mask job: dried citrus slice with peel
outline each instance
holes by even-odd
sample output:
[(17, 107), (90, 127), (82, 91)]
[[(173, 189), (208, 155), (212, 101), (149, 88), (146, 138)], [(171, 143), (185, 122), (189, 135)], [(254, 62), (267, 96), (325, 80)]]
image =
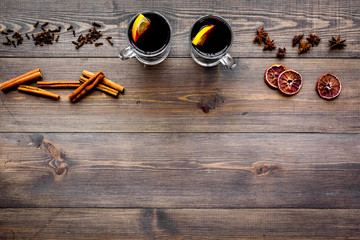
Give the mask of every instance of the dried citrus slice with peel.
[(132, 28), (132, 37), (134, 42), (136, 43), (140, 36), (146, 32), (146, 31), (150, 26), (150, 22), (143, 14), (139, 14), (135, 21), (134, 22)]
[(317, 83), (316, 88), (320, 97), (324, 98), (325, 99), (331, 99), (335, 98), (340, 94), (342, 86), (339, 78), (333, 74), (329, 73), (325, 73), (318, 79)]
[(265, 80), (268, 85), (274, 88), (278, 88), (278, 78), (280, 74), (286, 70), (286, 68), (284, 65), (278, 64), (274, 64), (267, 68), (265, 72), (264, 77)]
[(293, 70), (290, 69), (285, 71), (280, 74), (278, 80), (278, 84), (279, 90), (283, 93), (287, 95), (293, 95), (299, 92), (302, 86), (303, 82), (301, 74)]
[(196, 46), (203, 46), (203, 45), (205, 42), (210, 33), (215, 26), (216, 25), (209, 25), (204, 27), (196, 34), (196, 35), (192, 41), (192, 45), (193, 44)]

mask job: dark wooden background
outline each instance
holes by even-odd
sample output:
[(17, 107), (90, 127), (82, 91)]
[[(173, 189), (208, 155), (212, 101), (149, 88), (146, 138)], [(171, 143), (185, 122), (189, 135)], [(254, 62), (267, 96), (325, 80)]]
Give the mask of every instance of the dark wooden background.
[[(60, 102), (12, 91), (0, 94), (0, 239), (150, 239), (154, 238), (179, 239), (360, 239), (360, 2), (356, 0), (307, 1), (303, 0), (242, 1), (157, 1), (92, 1), (1, 0), (0, 5), (0, 29), (7, 27), (23, 33), (32, 32), (35, 21), (48, 22), (51, 28), (73, 26), (78, 34), (85, 33), (93, 21), (101, 22), (103, 34), (113, 36), (114, 48), (105, 42), (101, 47), (86, 46), (76, 51), (71, 43), (74, 39), (70, 32), (63, 31), (58, 44), (40, 47), (25, 39), (23, 45), (16, 48), (0, 45), (0, 74), (2, 82), (38, 67), (43, 71), (44, 81), (77, 80), (83, 69), (95, 72), (101, 69), (108, 78), (124, 86), (127, 91), (117, 99), (100, 92), (94, 92), (76, 104), (70, 103), (67, 96), (72, 90), (52, 90), (62, 96)], [(134, 59), (122, 62), (117, 56), (120, 49), (126, 47), (125, 30), (129, 19), (138, 12), (150, 9), (156, 10), (166, 15), (173, 27), (173, 43), (169, 59), (157, 66), (144, 66)], [(190, 27), (195, 20), (206, 13), (219, 14), (229, 21), (234, 31), (234, 43), (230, 53), (238, 60), (238, 67), (232, 71), (225, 71), (221, 66), (205, 70), (190, 59), (187, 39)], [(304, 86), (296, 96), (286, 97), (269, 88), (263, 80), (263, 74), (268, 65), (281, 63), (300, 72), (304, 79)], [(343, 91), (337, 99), (329, 101), (322, 100), (315, 91), (315, 82), (326, 71), (339, 75), (343, 84)], [(256, 30), (264, 26), (279, 47), (286, 47), (288, 54), (284, 60), (275, 59), (276, 51), (264, 52), (260, 46), (252, 43)], [(299, 34), (317, 33), (322, 39), (319, 46), (302, 55), (297, 55), (297, 48), (290, 47), (292, 36)], [(227, 99), (225, 104), (208, 113), (201, 111), (199, 104), (217, 94)], [(347, 47), (342, 50), (329, 50), (328, 39), (339, 34), (346, 39)]]

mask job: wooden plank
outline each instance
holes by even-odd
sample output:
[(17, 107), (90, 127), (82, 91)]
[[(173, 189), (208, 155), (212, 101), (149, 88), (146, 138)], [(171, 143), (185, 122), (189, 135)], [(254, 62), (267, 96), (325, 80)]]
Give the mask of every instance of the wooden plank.
[(340, 210), (334, 209), (315, 210), (311, 209), (151, 209), (85, 209), (81, 208), (19, 209), (7, 209), (0, 209), (0, 238), (9, 239), (35, 238), (40, 239), (149, 239), (155, 238), (178, 239), (261, 239), (357, 239), (360, 233), (359, 209)]
[[(341, 60), (337, 59), (315, 59), (309, 60), (287, 59), (282, 62), (286, 66), (297, 70), (303, 75), (304, 83), (300, 92), (295, 96), (287, 97), (268, 87), (263, 79), (264, 72), (267, 67), (277, 62), (271, 59), (248, 59), (239, 61), (239, 65), (232, 73), (219, 68), (205, 69), (197, 65), (190, 59), (170, 59), (156, 67), (145, 67), (134, 60), (121, 64), (119, 59), (48, 59), (38, 58), (30, 60), (19, 58), (0, 59), (3, 81), (40, 66), (44, 76), (44, 81), (62, 81), (77, 80), (81, 73), (85, 69), (95, 72), (102, 70), (108, 78), (126, 87), (125, 94), (116, 99), (97, 91), (84, 98), (77, 104), (70, 103), (67, 97), (72, 90), (66, 89), (52, 91), (61, 95), (61, 102), (17, 92), (0, 93), (0, 132), (175, 132), (313, 132), (360, 133), (360, 83), (358, 79), (360, 72), (360, 60), (356, 59)], [(315, 90), (316, 81), (324, 72), (331, 72), (339, 76), (343, 84), (343, 90), (339, 97), (332, 101), (327, 101), (319, 97)], [(221, 96), (225, 103), (208, 113), (204, 113), (199, 105), (214, 98), (214, 96)]]
[(44, 134), (2, 133), (0, 149), (0, 207), (126, 207), (175, 208), (342, 208), (360, 208), (360, 134), (287, 134), (191, 133), (52, 133)]
[[(221, 15), (230, 22), (234, 32), (234, 42), (231, 52), (235, 57), (275, 57), (276, 51), (270, 52), (262, 51), (262, 46), (252, 43), (256, 30), (264, 26), (279, 47), (287, 47), (287, 57), (298, 57), (297, 48), (291, 47), (291, 41), (294, 35), (316, 33), (322, 38), (321, 42), (318, 47), (312, 49), (309, 53), (301, 55), (301, 58), (326, 57), (339, 58), (360, 58), (360, 50), (358, 34), (360, 30), (360, 23), (359, 18), (360, 4), (358, 0), (335, 1), (331, 0), (321, 1), (315, 1), (275, 0), (270, 2), (241, 0), (237, 1), (170, 1), (164, 0), (140, 1), (117, 1), (105, 0), (101, 1), (93, 0), (86, 1), (80, 0), (68, 2), (43, 0), (34, 2), (30, 0), (3, 0), (0, 4), (0, 15), (2, 16), (1, 29), (8, 27), (20, 32), (34, 32), (33, 24), (38, 21), (50, 23), (50, 27), (54, 28), (60, 25), (65, 30), (70, 24), (74, 26), (77, 34), (85, 34), (91, 26), (91, 22), (95, 20), (104, 25), (101, 29), (105, 35), (113, 36), (115, 46), (111, 47), (104, 39), (104, 46), (96, 48), (92, 46), (86, 46), (77, 51), (71, 43), (75, 38), (67, 31), (62, 32), (59, 42), (53, 46), (35, 47), (33, 43), (25, 39), (23, 45), (16, 48), (0, 45), (0, 50), (3, 56), (52, 57), (72, 57), (76, 56), (89, 57), (117, 57), (119, 50), (126, 46), (126, 29), (129, 19), (141, 10), (152, 9), (163, 13), (169, 20), (173, 28), (174, 36), (170, 57), (189, 57), (188, 38), (189, 30), (196, 19), (208, 13)], [(343, 50), (330, 52), (328, 40), (340, 34), (347, 39), (348, 46)], [(1, 41), (6, 38), (4, 36), (0, 36)]]

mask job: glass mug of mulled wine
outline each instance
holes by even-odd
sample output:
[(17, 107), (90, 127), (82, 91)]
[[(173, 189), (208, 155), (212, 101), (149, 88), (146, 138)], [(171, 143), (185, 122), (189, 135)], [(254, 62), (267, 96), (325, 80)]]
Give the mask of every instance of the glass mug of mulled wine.
[(230, 56), (229, 51), (231, 47), (233, 40), (233, 33), (229, 24), (226, 20), (219, 16), (213, 15), (206, 15), (201, 17), (195, 22), (191, 28), (190, 33), (189, 39), (190, 45), (190, 52), (191, 56), (195, 62), (202, 66), (207, 67), (211, 67), (215, 66), (221, 62), (226, 68), (233, 69), (236, 65), (236, 61)]
[(144, 11), (134, 16), (130, 21), (127, 28), (127, 38), (128, 46), (120, 52), (119, 56), (122, 60), (126, 60), (135, 57), (144, 64), (149, 65), (154, 65), (160, 63), (165, 60), (169, 53), (172, 36), (172, 29), (168, 20), (160, 13), (152, 11)]

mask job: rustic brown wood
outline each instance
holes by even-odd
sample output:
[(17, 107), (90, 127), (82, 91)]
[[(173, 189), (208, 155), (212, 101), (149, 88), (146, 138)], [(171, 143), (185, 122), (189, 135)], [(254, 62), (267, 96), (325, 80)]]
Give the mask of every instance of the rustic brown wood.
[(140, 207), (163, 208), (316, 208), (360, 208), (360, 166), (359, 162), (360, 142), (360, 134), (317, 134), (195, 133), (52, 133), (44, 134), (2, 133), (0, 149), (0, 207)]
[(11, 239), (33, 238), (38, 239), (158, 239), (253, 239), (355, 239), (360, 235), (359, 221), (360, 209), (343, 210), (335, 209), (312, 210), (304, 209), (151, 209), (112, 209), (47, 208), (43, 209), (0, 209), (0, 238)]
[[(107, 77), (126, 88), (125, 93), (113, 98), (96, 90), (74, 105), (68, 101), (69, 89), (53, 89), (63, 97), (59, 102), (11, 91), (7, 93), (0, 92), (0, 239), (322, 239), (360, 239), (360, 86), (358, 77), (360, 73), (360, 4), (359, 0), (290, 1), (286, 0), (176, 1), (159, 0), (139, 1), (87, 0), (61, 1), (1, 0), (0, 5), (0, 30), (10, 28), (23, 34), (24, 42), (16, 48), (0, 44), (1, 83), (40, 66), (45, 81), (76, 81), (84, 69), (95, 72), (101, 69)], [(168, 18), (173, 28), (173, 40), (169, 59), (157, 66), (147, 68), (134, 59), (122, 62), (116, 55), (126, 46), (126, 29), (129, 19), (141, 10), (158, 10)], [(238, 66), (231, 72), (219, 67), (208, 69), (200, 67), (190, 59), (188, 33), (196, 18), (208, 13), (221, 15), (230, 22), (234, 32), (234, 41), (230, 54), (238, 59)], [(301, 93), (287, 98), (266, 85), (263, 79), (264, 70), (273, 63), (281, 63), (300, 72), (305, 80)], [(333, 101), (322, 100), (315, 91), (315, 82), (325, 72), (335, 73), (342, 80), (343, 92)], [(104, 38), (98, 41), (105, 44), (98, 47), (87, 45), (77, 50), (71, 42), (77, 39), (67, 29), (72, 24), (77, 35), (86, 34), (93, 21), (99, 22), (104, 36), (112, 36), (113, 48)], [(26, 38), (25, 33), (35, 33), (33, 24), (38, 21), (53, 29), (62, 26), (58, 43), (41, 47)], [(286, 47), (287, 54), (284, 60), (274, 59), (277, 51), (263, 51), (261, 46), (252, 42), (256, 29), (265, 28), (278, 47)], [(299, 56), (296, 47), (290, 47), (293, 35), (316, 33), (321, 37), (320, 45)], [(329, 39), (340, 34), (348, 46), (341, 50), (329, 50)], [(207, 113), (204, 104), (212, 101), (217, 103), (217, 108)], [(5, 35), (0, 34), (0, 42), (5, 42)]]
[[(73, 1), (65, 3), (61, 1), (39, 1), (35, 3), (30, 0), (1, 1), (0, 16), (4, 16), (0, 26), (2, 31), (7, 27), (24, 34), (35, 32), (33, 25), (37, 21), (50, 23), (47, 27), (54, 29), (62, 25), (61, 36), (58, 43), (50, 46), (34, 46), (33, 42), (25, 38), (22, 45), (15, 47), (0, 45), (1, 56), (54, 57), (71, 57), (75, 56), (92, 57), (116, 57), (120, 49), (126, 47), (126, 27), (131, 17), (142, 10), (152, 9), (163, 13), (169, 20), (173, 28), (174, 37), (170, 57), (189, 57), (188, 40), (189, 30), (196, 19), (208, 13), (221, 15), (230, 22), (234, 32), (234, 42), (231, 52), (235, 57), (275, 57), (276, 51), (262, 51), (262, 46), (252, 43), (256, 30), (264, 26), (266, 30), (275, 41), (277, 46), (287, 48), (287, 57), (298, 57), (297, 48), (290, 47), (293, 35), (303, 33), (307, 35), (315, 32), (322, 38), (319, 46), (311, 49), (309, 53), (303, 54), (300, 58), (325, 57), (339, 58), (360, 57), (360, 48), (357, 34), (360, 30), (359, 12), (360, 6), (358, 0), (334, 1), (300, 1), (274, 0), (270, 2), (238, 0), (226, 1), (170, 1), (166, 0), (140, 1), (119, 1), (105, 0)], [(104, 39), (100, 40), (105, 44), (97, 48), (87, 45), (77, 51), (71, 42), (77, 39), (72, 36), (72, 31), (66, 31), (70, 24), (74, 26), (77, 35), (86, 33), (94, 20), (100, 23), (105, 36), (113, 36), (114, 48)], [(330, 51), (328, 40), (339, 34), (347, 39), (348, 46), (343, 50)], [(5, 35), (0, 35), (0, 39), (5, 39)]]
[[(289, 68), (294, 68), (302, 74), (304, 81), (301, 91), (295, 96), (287, 97), (268, 87), (263, 78), (264, 71), (269, 66), (277, 62), (272, 59), (241, 59), (236, 69), (230, 72), (219, 68), (205, 69), (197, 65), (190, 59), (169, 59), (155, 67), (144, 67), (134, 59), (122, 64), (120, 59), (50, 59), (37, 58), (32, 60), (12, 58), (2, 58), (0, 62), (4, 79), (9, 79), (20, 73), (39, 66), (43, 71), (45, 81), (77, 80), (83, 69), (101, 69), (109, 78), (125, 87), (125, 94), (116, 99), (98, 91), (94, 92), (75, 105), (71, 104), (66, 97), (71, 91), (67, 89), (54, 91), (62, 96), (60, 103), (14, 92), (0, 93), (0, 132), (7, 132), (138, 132), (310, 132), (360, 133), (360, 93), (359, 89), (360, 63), (358, 59), (339, 60), (319, 59), (286, 59), (282, 62)], [(331, 101), (322, 100), (315, 90), (316, 81), (324, 72), (332, 72), (342, 80), (343, 90), (339, 97)], [(200, 107), (201, 103), (209, 101), (217, 94), (225, 98), (225, 104), (206, 114)]]

